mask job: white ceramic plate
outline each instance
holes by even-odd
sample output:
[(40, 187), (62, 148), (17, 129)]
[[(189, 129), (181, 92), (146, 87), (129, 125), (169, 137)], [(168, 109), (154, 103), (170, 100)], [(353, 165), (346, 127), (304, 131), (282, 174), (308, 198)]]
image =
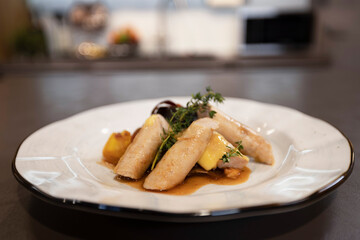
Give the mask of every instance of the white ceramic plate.
[[(190, 221), (210, 221), (280, 212), (302, 207), (319, 199), (337, 187), (350, 175), (354, 160), (351, 144), (345, 136), (330, 124), (292, 109), (241, 99), (227, 98), (224, 104), (218, 107), (241, 122), (251, 127), (263, 136), (272, 144), (275, 157), (275, 164), (271, 166), (250, 162), (249, 167), (252, 172), (248, 181), (242, 184), (232, 186), (206, 185), (191, 195), (178, 196), (139, 191), (114, 180), (114, 172), (98, 164), (102, 156), (102, 148), (111, 133), (126, 129), (132, 132), (143, 124), (154, 106), (163, 99), (155, 99), (130, 102), (106, 106), (87, 111), (49, 125), (33, 133), (21, 144), (13, 164), (14, 174), (20, 183), (45, 200), (65, 206), (120, 216), (155, 220)], [(175, 102), (185, 104), (190, 97), (168, 97)]]

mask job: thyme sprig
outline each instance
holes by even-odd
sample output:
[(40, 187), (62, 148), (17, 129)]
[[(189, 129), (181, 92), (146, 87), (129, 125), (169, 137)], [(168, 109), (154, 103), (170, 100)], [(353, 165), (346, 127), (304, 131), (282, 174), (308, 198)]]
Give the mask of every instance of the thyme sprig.
[(242, 144), (242, 141), (238, 141), (237, 143), (236, 141), (237, 147), (235, 148), (233, 148), (229, 146), (225, 146), (230, 150), (224, 154), (221, 158), (220, 160), (222, 160), (224, 164), (230, 162), (230, 158), (233, 157), (239, 156), (243, 156), (243, 155), (240, 151), (244, 148)]
[[(175, 112), (169, 120), (168, 120), (170, 127), (168, 132), (166, 132), (161, 136), (163, 141), (158, 150), (152, 163), (151, 170), (153, 170), (156, 164), (169, 149), (176, 143), (177, 139), (177, 135), (189, 127), (191, 123), (197, 119), (197, 113), (198, 111), (202, 113), (207, 112), (210, 102), (219, 103), (223, 103), (224, 99), (220, 93), (217, 93), (212, 90), (210, 86), (206, 88), (206, 92), (203, 96), (200, 92), (192, 95), (192, 97), (185, 107), (177, 107)], [(209, 117), (213, 118), (217, 112), (213, 111), (209, 111)]]

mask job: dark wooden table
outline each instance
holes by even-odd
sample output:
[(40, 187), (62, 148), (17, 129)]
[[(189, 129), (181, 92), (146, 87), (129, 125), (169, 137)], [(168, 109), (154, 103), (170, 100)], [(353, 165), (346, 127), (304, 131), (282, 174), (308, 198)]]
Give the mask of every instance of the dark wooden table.
[(352, 141), (355, 151), (355, 159), (359, 159), (360, 135), (360, 30), (359, 26), (360, 15), (356, 12), (356, 0), (345, 6), (336, 5), (323, 14), (328, 14), (328, 34), (332, 40), (329, 52), (332, 57), (332, 64), (324, 67), (262, 68), (188, 70), (108, 71), (101, 70), (33, 72), (29, 69), (25, 72), (15, 71), (0, 73), (0, 239), (65, 239), (94, 238), (151, 239), (155, 238), (176, 239), (256, 239), (263, 238), (286, 239), (359, 239), (360, 233), (360, 166), (356, 163), (351, 177), (331, 195), (316, 203), (303, 209), (287, 213), (220, 222), (188, 224), (151, 222), (131, 220), (92, 214), (57, 207), (37, 199), (28, 191), (17, 183), (11, 172), (11, 162), (21, 141), (34, 131), (54, 121), (62, 119), (85, 110), (104, 105), (138, 99), (182, 95), (187, 95), (203, 89), (209, 85), (226, 96), (246, 98), (269, 103), (278, 104), (297, 109), (305, 113), (324, 120), (339, 128)]
[(219, 70), (106, 72), (95, 71), (85, 72), (57, 72), (4, 74), (0, 80), (0, 207), (0, 239), (60, 239), (110, 237), (147, 238), (154, 238), (160, 235), (178, 239), (187, 239), (191, 237), (224, 238), (265, 238), (272, 237), (280, 239), (320, 238), (327, 239), (354, 239), (360, 235), (360, 195), (358, 189), (360, 184), (359, 165), (355, 164), (352, 176), (330, 196), (307, 208), (287, 213), (221, 222), (188, 224), (148, 222), (109, 217), (60, 208), (44, 202), (32, 196), (30, 192), (16, 182), (11, 172), (11, 162), (18, 146), (24, 138), (39, 128), (53, 122), (70, 116), (76, 113), (102, 105), (138, 99), (160, 97), (171, 95), (187, 95), (203, 89), (209, 85), (226, 96), (246, 98), (264, 102), (278, 104), (297, 109), (307, 114), (323, 119), (336, 126), (348, 136), (353, 143), (357, 157), (360, 143), (360, 103), (358, 69), (350, 66), (343, 70), (328, 65), (321, 68), (277, 68), (241, 70)]

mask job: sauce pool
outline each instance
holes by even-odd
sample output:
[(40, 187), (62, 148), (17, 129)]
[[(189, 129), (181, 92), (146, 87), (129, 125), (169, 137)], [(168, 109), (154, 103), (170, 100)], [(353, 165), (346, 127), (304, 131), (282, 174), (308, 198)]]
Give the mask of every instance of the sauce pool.
[(223, 172), (219, 170), (212, 172), (211, 176), (204, 174), (195, 174), (187, 177), (184, 182), (169, 190), (163, 191), (155, 191), (147, 190), (143, 188), (143, 184), (148, 173), (145, 176), (138, 180), (133, 180), (119, 176), (115, 176), (115, 180), (132, 187), (137, 189), (141, 191), (154, 192), (165, 194), (176, 195), (188, 195), (193, 193), (203, 186), (208, 184), (225, 185), (236, 185), (247, 181), (251, 172), (250, 168), (244, 167), (241, 171), (240, 175), (234, 179), (224, 176)]

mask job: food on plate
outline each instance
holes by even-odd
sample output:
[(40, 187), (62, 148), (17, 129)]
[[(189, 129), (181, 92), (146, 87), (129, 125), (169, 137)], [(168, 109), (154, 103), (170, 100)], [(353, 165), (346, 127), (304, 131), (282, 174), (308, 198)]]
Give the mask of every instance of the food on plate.
[(209, 118), (204, 118), (195, 121), (191, 124), (177, 140), (177, 141), (166, 153), (156, 167), (147, 177), (143, 185), (145, 189), (154, 190), (167, 190), (177, 185), (182, 182), (200, 158), (211, 138), (213, 130), (217, 130), (219, 123)]
[(131, 144), (129, 145), (124, 154), (120, 159), (115, 168), (114, 172), (122, 176), (127, 177), (134, 179), (138, 179), (142, 177), (145, 172), (152, 162), (157, 151), (162, 142), (161, 136), (164, 132), (168, 130), (169, 125), (165, 119), (159, 114), (154, 114), (149, 117), (145, 122), (141, 129), (136, 136)]
[[(274, 160), (271, 145), (261, 136), (243, 124), (235, 120), (213, 106), (209, 103), (221, 103), (225, 100), (219, 93), (215, 93), (211, 88), (207, 88), (204, 95), (196, 93), (184, 107), (167, 100), (159, 103), (153, 110), (151, 115), (140, 129), (136, 130), (132, 136), (127, 131), (123, 131), (119, 136), (126, 136), (126, 140), (116, 140), (116, 134), (111, 135), (103, 150), (104, 160), (114, 165), (114, 173), (117, 174), (116, 179), (131, 186), (145, 190), (160, 191), (177, 194), (189, 194), (207, 183), (224, 184), (237, 184), (244, 181), (248, 178), (250, 171), (247, 167), (250, 156), (260, 163), (273, 164)], [(194, 189), (188, 188), (189, 184), (194, 184)], [(178, 193), (173, 189), (181, 189)]]
[[(232, 144), (225, 139), (222, 135), (215, 131), (214, 131), (210, 140), (204, 152), (199, 160), (198, 159), (198, 164), (204, 169), (208, 171), (217, 168), (236, 167), (240, 169), (246, 165), (249, 160), (245, 155), (233, 157), (231, 157), (231, 163), (222, 161), (222, 156), (230, 151), (236, 148)], [(238, 165), (244, 161), (245, 164)], [(239, 158), (244, 160), (242, 161), (237, 159)]]
[(123, 155), (131, 141), (131, 133), (125, 130), (123, 132), (119, 133), (112, 133), (105, 145), (103, 149), (103, 160), (108, 163), (115, 165), (117, 164), (121, 156)]
[(263, 163), (271, 165), (274, 163), (274, 158), (272, 152), (272, 147), (264, 138), (248, 127), (232, 118), (218, 109), (213, 106), (209, 106), (207, 111), (198, 113), (199, 117), (205, 117), (209, 114), (207, 113), (215, 110), (216, 114), (213, 119), (219, 122), (219, 128), (217, 131), (225, 137), (229, 141), (234, 145), (236, 145), (236, 141), (240, 141), (238, 140), (241, 139), (243, 147), (241, 152), (252, 157), (257, 161)]

